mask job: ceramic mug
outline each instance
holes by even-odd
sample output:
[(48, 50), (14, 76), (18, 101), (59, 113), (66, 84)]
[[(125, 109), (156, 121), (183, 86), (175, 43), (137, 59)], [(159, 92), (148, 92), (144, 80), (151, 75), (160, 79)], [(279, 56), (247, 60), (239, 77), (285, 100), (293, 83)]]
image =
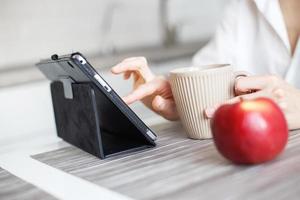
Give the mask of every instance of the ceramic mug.
[(234, 72), (232, 66), (228, 64), (217, 64), (213, 65), (194, 67), (190, 67), (175, 69), (170, 72), (170, 81), (173, 94), (180, 118), (189, 138), (196, 139), (203, 139), (212, 138), (210, 124), (210, 120), (205, 116), (204, 112), (206, 108), (210, 107), (234, 97), (234, 82), (236, 77), (246, 75), (241, 72)]

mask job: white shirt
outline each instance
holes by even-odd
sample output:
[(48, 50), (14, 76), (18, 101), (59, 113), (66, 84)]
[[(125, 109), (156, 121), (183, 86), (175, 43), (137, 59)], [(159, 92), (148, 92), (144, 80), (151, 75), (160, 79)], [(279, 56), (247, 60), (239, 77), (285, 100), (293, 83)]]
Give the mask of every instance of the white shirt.
[(243, 70), (258, 75), (275, 74), (281, 77), (294, 86), (300, 89), (300, 39), (292, 58), (291, 48), (285, 23), (278, 0), (233, 0), (228, 6), (225, 11), (223, 19), (214, 36), (208, 44), (196, 54), (193, 60), (194, 65), (201, 65), (221, 63), (228, 63), (233, 65), (236, 70)]

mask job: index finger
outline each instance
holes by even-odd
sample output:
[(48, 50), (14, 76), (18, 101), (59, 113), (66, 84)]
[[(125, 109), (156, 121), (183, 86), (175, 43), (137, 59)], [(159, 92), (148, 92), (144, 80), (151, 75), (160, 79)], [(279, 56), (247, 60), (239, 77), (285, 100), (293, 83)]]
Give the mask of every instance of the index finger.
[(130, 104), (136, 101), (141, 100), (144, 98), (153, 94), (159, 89), (159, 83), (154, 81), (147, 83), (140, 86), (134, 90), (129, 94), (126, 96), (122, 98), (127, 104)]

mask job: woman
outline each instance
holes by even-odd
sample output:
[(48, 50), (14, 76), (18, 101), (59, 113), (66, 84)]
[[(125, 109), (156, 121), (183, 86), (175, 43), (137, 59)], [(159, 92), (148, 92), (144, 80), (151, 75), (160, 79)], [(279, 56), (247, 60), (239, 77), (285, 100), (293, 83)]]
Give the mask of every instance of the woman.
[[(224, 103), (231, 103), (239, 101), (241, 99), (251, 99), (259, 97), (267, 97), (273, 99), (282, 109), (285, 114), (290, 129), (296, 129), (300, 127), (300, 42), (298, 42), (300, 31), (300, 0), (233, 0), (226, 9), (224, 17), (213, 38), (208, 44), (196, 54), (193, 60), (195, 65), (202, 65), (220, 63), (231, 63), (236, 69), (250, 72), (251, 76), (243, 77), (238, 78), (235, 82), (235, 91), (238, 96)], [(167, 119), (172, 120), (178, 120), (178, 115), (169, 82), (163, 77), (154, 75), (148, 67), (146, 59), (141, 57), (127, 59), (112, 68), (113, 74), (124, 74), (124, 78), (129, 79), (133, 74), (134, 80), (134, 91), (123, 99), (129, 104), (141, 100), (146, 106)], [(206, 113), (207, 117), (212, 117), (218, 105), (211, 108), (207, 108)], [(255, 91), (250, 94), (249, 91)]]

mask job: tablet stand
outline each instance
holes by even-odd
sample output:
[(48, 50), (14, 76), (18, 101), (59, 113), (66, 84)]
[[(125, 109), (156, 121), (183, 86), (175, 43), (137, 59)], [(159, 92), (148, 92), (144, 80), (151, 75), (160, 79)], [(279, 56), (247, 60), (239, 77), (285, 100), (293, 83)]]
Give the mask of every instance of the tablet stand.
[(102, 159), (107, 157), (131, 152), (151, 147), (153, 147), (145, 138), (138, 136), (128, 135), (127, 130), (123, 130), (122, 133), (117, 134), (113, 134), (108, 131), (102, 129), (101, 124), (102, 123), (101, 118), (107, 124), (111, 124), (111, 126), (117, 126), (118, 121), (113, 121), (109, 114), (105, 114), (105, 120), (102, 112), (106, 112), (101, 104), (101, 99), (99, 95), (104, 95), (90, 83), (72, 83), (72, 81), (65, 80), (61, 82), (51, 82), (51, 92), (56, 125), (57, 131), (57, 135), (67, 142), (81, 149)]

